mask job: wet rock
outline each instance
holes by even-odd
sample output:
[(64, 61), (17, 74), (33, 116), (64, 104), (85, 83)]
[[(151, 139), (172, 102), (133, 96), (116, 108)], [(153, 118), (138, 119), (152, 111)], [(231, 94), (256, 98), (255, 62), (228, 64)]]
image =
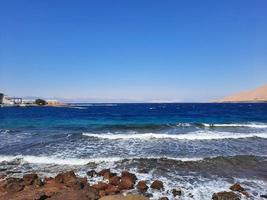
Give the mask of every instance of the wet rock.
[(111, 185), (115, 185), (115, 186), (119, 185), (121, 178), (118, 176), (114, 176), (109, 178), (109, 182)]
[(135, 184), (137, 179), (136, 175), (127, 171), (122, 171), (121, 176), (123, 178), (128, 177), (126, 178), (131, 179), (131, 181)]
[(118, 186), (120, 190), (126, 190), (133, 189), (135, 183), (132, 178), (128, 176), (123, 176), (125, 177), (122, 177), (120, 182)]
[(107, 179), (109, 178), (111, 173), (110, 169), (105, 169), (101, 170), (98, 174), (99, 176), (103, 176), (106, 180)]
[(170, 200), (166, 197), (162, 197), (158, 200)]
[(267, 195), (260, 195), (261, 198), (266, 198), (267, 200)]
[(6, 181), (5, 188), (8, 193), (15, 193), (20, 191), (23, 190), (24, 186), (22, 179), (16, 178), (8, 178)]
[(163, 182), (158, 180), (155, 180), (151, 185), (150, 187), (153, 189), (159, 190), (163, 190), (164, 189)]
[(139, 195), (136, 195), (130, 194), (125, 196), (121, 195), (114, 195), (102, 197), (100, 200), (149, 200), (149, 198)]
[(239, 195), (238, 195), (233, 192), (220, 192), (218, 193), (214, 193), (212, 197), (212, 200), (240, 200), (240, 199)]
[(139, 181), (137, 185), (138, 190), (142, 192), (146, 192), (148, 188), (147, 183), (146, 185), (146, 181)]
[(94, 177), (98, 174), (95, 170), (91, 170), (87, 172), (87, 175), (92, 178), (93, 177)]
[(106, 183), (102, 182), (98, 182), (98, 183), (91, 186), (92, 187), (96, 189), (97, 190), (106, 190), (107, 189), (109, 185)]
[(236, 183), (237, 184), (232, 185), (229, 189), (233, 191), (236, 191), (241, 193), (247, 197), (250, 195), (245, 191), (245, 190), (240, 184)]
[(183, 195), (182, 194), (182, 190), (180, 188), (176, 188), (172, 190), (172, 193), (174, 197), (179, 196)]

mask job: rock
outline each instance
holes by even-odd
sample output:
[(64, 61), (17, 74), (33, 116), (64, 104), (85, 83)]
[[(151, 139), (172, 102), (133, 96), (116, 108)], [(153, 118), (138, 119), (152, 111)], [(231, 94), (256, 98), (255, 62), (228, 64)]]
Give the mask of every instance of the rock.
[(267, 198), (267, 195), (260, 195), (261, 198)]
[(109, 183), (112, 185), (118, 186), (120, 182), (121, 178), (118, 176), (114, 176), (109, 178)]
[(179, 196), (183, 195), (182, 194), (182, 190), (179, 188), (175, 188), (177, 189), (173, 189), (172, 192), (172, 193), (174, 197)]
[(166, 197), (161, 197), (160, 200), (170, 200)]
[(87, 175), (92, 178), (93, 177), (94, 177), (98, 174), (95, 170), (91, 170), (87, 172)]
[(96, 189), (97, 190), (106, 190), (107, 189), (109, 185), (106, 183), (102, 182), (98, 182), (98, 183), (91, 186), (92, 187)]
[(50, 197), (46, 195), (45, 192), (40, 192), (38, 195), (37, 193), (34, 199), (35, 200), (44, 200)]
[(121, 177), (123, 178), (126, 177), (132, 180), (133, 183), (134, 181), (134, 185), (137, 179), (136, 175), (127, 171), (122, 171)]
[(250, 196), (240, 184), (236, 183), (237, 184), (232, 185), (229, 189), (233, 191), (236, 191), (241, 193), (247, 197), (249, 197)]
[(44, 184), (40, 178), (39, 178), (37, 174), (33, 173), (34, 174), (25, 174), (23, 177), (23, 182), (25, 186), (33, 185), (35, 186), (39, 186), (39, 187), (43, 185)]
[(20, 191), (23, 190), (24, 187), (23, 180), (18, 178), (8, 178), (6, 181), (6, 183), (5, 188), (8, 193), (15, 193)]
[(105, 169), (101, 170), (98, 174), (99, 176), (103, 176), (106, 180), (107, 179), (109, 178), (111, 173), (110, 169)]
[(220, 192), (218, 193), (214, 193), (212, 197), (212, 200), (240, 200), (240, 199), (239, 195), (238, 195), (233, 192)]
[(237, 184), (232, 185), (229, 189), (233, 191), (236, 191), (241, 192), (246, 190), (240, 185), (241, 184), (236, 183)]
[(55, 181), (59, 183), (66, 183), (77, 179), (76, 175), (75, 175), (74, 171), (69, 171), (67, 172), (62, 173), (58, 174), (55, 178)]
[(159, 190), (163, 190), (164, 189), (163, 182), (158, 180), (155, 180), (151, 185), (150, 187), (153, 189)]
[(138, 190), (142, 192), (146, 192), (148, 188), (147, 184), (146, 186), (146, 181), (139, 181), (137, 185)]
[(106, 196), (99, 199), (101, 200), (149, 200), (149, 198), (139, 195), (136, 195), (130, 194), (125, 196), (121, 195), (116, 195)]
[(120, 193), (120, 191), (118, 187), (113, 185), (107, 185), (109, 186), (105, 189), (106, 195), (114, 195)]
[(118, 186), (120, 190), (126, 190), (133, 189), (135, 183), (131, 177), (125, 176), (123, 177), (122, 177), (120, 182)]

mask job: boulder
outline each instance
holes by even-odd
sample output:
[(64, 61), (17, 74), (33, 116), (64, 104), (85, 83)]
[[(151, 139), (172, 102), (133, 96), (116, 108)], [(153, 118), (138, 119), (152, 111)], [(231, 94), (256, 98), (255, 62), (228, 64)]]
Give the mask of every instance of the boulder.
[(122, 177), (120, 182), (118, 186), (120, 190), (126, 190), (133, 189), (135, 183), (133, 179), (132, 178), (128, 176), (123, 176), (125, 177)]
[(267, 200), (267, 195), (260, 195), (261, 198), (266, 198)]
[(146, 192), (148, 188), (147, 183), (146, 185), (146, 181), (139, 181), (137, 185), (138, 190), (142, 192)]
[(114, 176), (109, 178), (109, 183), (112, 185), (118, 186), (120, 182), (121, 178), (118, 176)]
[(134, 185), (137, 179), (136, 175), (127, 171), (122, 171), (121, 176), (122, 178), (126, 177), (132, 180), (133, 183), (134, 181)]
[(174, 197), (179, 196), (183, 195), (182, 194), (182, 190), (180, 188), (176, 188), (172, 190), (172, 193)]
[(240, 184), (237, 183), (233, 185), (229, 188), (230, 190), (239, 192), (247, 197), (249, 197), (248, 191), (247, 193), (245, 190)]
[(212, 200), (239, 200), (241, 199), (239, 195), (238, 195), (233, 192), (220, 192), (218, 193), (214, 193), (212, 197)]
[(109, 178), (111, 173), (110, 169), (105, 169), (101, 170), (98, 174), (99, 176), (103, 176), (106, 180), (107, 179)]
[(125, 196), (123, 195), (116, 195), (106, 196), (99, 199), (101, 200), (149, 200), (149, 198), (139, 195), (136, 195), (130, 194)]
[(159, 190), (163, 190), (164, 189), (163, 182), (158, 180), (155, 180), (151, 185), (150, 187), (153, 189)]

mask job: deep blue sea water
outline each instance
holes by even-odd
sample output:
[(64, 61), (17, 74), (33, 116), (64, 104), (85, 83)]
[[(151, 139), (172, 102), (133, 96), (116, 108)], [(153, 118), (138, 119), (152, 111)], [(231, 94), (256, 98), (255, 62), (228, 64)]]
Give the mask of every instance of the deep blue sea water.
[[(169, 184), (181, 184), (187, 181), (188, 187), (195, 187), (195, 199), (208, 199), (208, 189), (212, 188), (216, 189), (231, 183), (228, 178), (235, 178), (242, 182), (249, 180), (248, 188), (254, 193), (253, 198), (258, 199), (261, 188), (266, 187), (267, 173), (264, 169), (267, 152), (267, 104), (255, 103), (234, 104), (200, 103), (185, 103), (183, 104), (74, 104), (69, 107), (8, 107), (0, 108), (0, 161), (11, 161), (19, 157), (19, 162), (15, 168), (20, 172), (35, 170), (50, 173), (49, 169), (56, 170), (51, 166), (57, 166), (56, 169), (75, 166), (77, 171), (82, 174), (87, 162), (102, 163), (108, 163), (110, 167), (122, 167), (134, 170), (139, 167), (133, 164), (143, 159), (147, 159), (144, 165), (151, 166), (156, 169), (153, 164), (154, 159), (165, 158), (159, 165), (163, 167), (173, 160), (172, 166), (179, 167), (182, 161), (186, 164), (186, 168), (200, 173), (192, 179), (187, 179), (193, 175), (188, 171), (179, 174), (180, 179), (176, 180), (167, 170), (161, 173), (162, 179), (171, 180)], [(223, 165), (231, 163), (239, 159), (243, 160), (240, 169), (251, 165), (250, 172), (235, 173), (227, 178), (227, 174), (231, 174), (232, 168), (225, 174), (216, 159), (219, 155), (223, 158)], [(211, 171), (196, 170), (194, 166), (202, 165), (204, 161), (213, 167)], [(251, 163), (257, 159), (258, 168), (254, 169)], [(2, 162), (3, 169), (8, 168), (9, 163)], [(155, 169), (155, 173), (150, 173), (148, 178), (158, 175)], [(203, 193), (198, 187), (202, 186), (207, 191)], [(203, 158), (214, 159), (206, 162)], [(128, 159), (127, 165), (121, 160)], [(178, 172), (173, 169), (176, 177)], [(253, 170), (259, 172), (254, 175)], [(213, 177), (206, 177), (210, 173)], [(242, 156), (247, 156), (244, 160)]]

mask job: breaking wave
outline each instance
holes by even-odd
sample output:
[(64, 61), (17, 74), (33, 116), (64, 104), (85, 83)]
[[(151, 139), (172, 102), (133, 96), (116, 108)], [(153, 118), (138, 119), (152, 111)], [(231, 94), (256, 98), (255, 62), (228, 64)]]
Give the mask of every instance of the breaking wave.
[(204, 131), (195, 131), (197, 132), (193, 132), (185, 134), (164, 134), (150, 133), (130, 134), (119, 134), (107, 133), (103, 134), (89, 133), (82, 133), (82, 135), (88, 137), (92, 137), (102, 139), (112, 139), (110, 140), (123, 139), (125, 140), (130, 139), (137, 139), (141, 140), (158, 139), (166, 139), (187, 140), (211, 140), (230, 139), (234, 139), (251, 138), (255, 137), (267, 139), (267, 133), (248, 133), (244, 134), (238, 133), (224, 132)]

